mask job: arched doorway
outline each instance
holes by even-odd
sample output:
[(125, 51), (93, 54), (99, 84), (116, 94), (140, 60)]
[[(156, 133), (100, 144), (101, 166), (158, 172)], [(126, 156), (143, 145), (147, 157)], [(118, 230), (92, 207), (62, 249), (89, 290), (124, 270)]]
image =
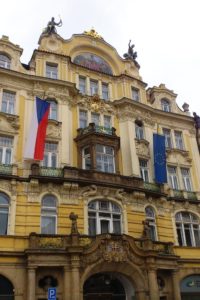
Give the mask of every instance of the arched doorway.
[(5, 277), (1, 275), (0, 276), (0, 300), (14, 300), (14, 288), (11, 282)]
[(88, 278), (85, 283), (83, 289), (84, 300), (127, 300), (126, 295), (125, 288), (122, 282), (119, 278), (120, 277), (114, 274), (115, 273), (111, 273), (105, 272), (107, 273), (101, 273), (95, 274)]
[(181, 287), (180, 285), (181, 293), (181, 300), (199, 300), (200, 298), (200, 275), (192, 275), (184, 278), (181, 282)]

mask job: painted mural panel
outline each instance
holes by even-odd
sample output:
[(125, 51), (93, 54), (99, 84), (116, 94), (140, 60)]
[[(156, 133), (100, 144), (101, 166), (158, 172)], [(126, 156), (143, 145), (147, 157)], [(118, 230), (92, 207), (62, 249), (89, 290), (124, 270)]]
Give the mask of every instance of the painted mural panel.
[(110, 67), (105, 60), (100, 57), (95, 55), (91, 53), (82, 53), (74, 58), (73, 62), (77, 64), (88, 68), (96, 71), (101, 72), (112, 75), (113, 73)]

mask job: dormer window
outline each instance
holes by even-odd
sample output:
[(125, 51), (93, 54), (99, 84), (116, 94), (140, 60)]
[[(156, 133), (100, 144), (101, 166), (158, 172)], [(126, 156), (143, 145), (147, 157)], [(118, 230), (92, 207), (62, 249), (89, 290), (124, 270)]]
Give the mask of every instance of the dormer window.
[(0, 67), (8, 69), (10, 69), (11, 61), (11, 60), (8, 56), (4, 54), (0, 54)]
[(133, 87), (131, 89), (131, 96), (134, 101), (138, 101), (139, 102), (140, 101), (140, 97), (139, 90)]
[(161, 106), (163, 111), (167, 112), (171, 112), (171, 108), (170, 103), (167, 99), (162, 99), (161, 102)]

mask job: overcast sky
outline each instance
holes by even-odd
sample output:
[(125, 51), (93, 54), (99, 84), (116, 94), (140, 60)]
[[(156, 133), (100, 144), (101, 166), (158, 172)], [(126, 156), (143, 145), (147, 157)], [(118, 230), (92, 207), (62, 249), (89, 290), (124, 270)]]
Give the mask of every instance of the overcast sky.
[(100, 35), (109, 43), (114, 46), (121, 56), (127, 51), (129, 38), (135, 45), (135, 50), (138, 54), (137, 60), (141, 66), (140, 73), (143, 79), (150, 87), (161, 83), (165, 83), (167, 87), (178, 94), (177, 103), (181, 108), (184, 102), (190, 103), (190, 111), (200, 113), (200, 106), (199, 85), (200, 78), (199, 74), (200, 70), (200, 19), (199, 15), (200, 7), (200, 0), (53, 0), (7, 0), (1, 2), (0, 35), (7, 35), (13, 43), (20, 45), (24, 50), (21, 60), (24, 63), (28, 63), (31, 57), (33, 50), (38, 47), (37, 43), (40, 35), (43, 29), (53, 15), (58, 22), (60, 15), (64, 25), (58, 29), (58, 33), (64, 38), (69, 39), (73, 33), (81, 33), (85, 30), (89, 30), (93, 26)]

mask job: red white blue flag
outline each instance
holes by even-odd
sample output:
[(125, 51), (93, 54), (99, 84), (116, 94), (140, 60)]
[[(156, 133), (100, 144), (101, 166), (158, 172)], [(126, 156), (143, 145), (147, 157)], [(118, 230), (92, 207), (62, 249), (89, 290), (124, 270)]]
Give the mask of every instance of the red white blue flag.
[(27, 139), (26, 144), (24, 156), (26, 159), (43, 160), (44, 155), (44, 151), (46, 132), (48, 121), (48, 116), (50, 107), (50, 103), (47, 102), (37, 97), (36, 98), (34, 104), (33, 114)]

